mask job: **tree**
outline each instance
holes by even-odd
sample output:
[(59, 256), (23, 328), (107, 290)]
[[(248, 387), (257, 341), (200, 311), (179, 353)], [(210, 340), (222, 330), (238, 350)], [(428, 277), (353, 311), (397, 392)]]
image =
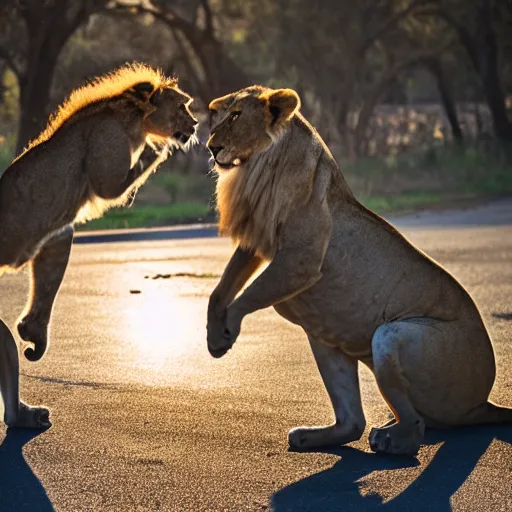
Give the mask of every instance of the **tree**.
[(48, 103), (52, 81), (59, 54), (73, 32), (95, 12), (105, 7), (107, 0), (6, 0), (0, 10), (3, 28), (9, 27), (0, 45), (0, 56), (17, 76), (20, 93), (20, 116), (16, 151), (19, 152), (29, 140), (37, 136), (45, 124), (47, 116), (46, 110)]
[(123, 14), (134, 15), (148, 13), (171, 30), (180, 54), (178, 60), (188, 76), (188, 81), (193, 83), (194, 92), (206, 103), (214, 97), (249, 84), (245, 73), (230, 59), (222, 44), (216, 37), (214, 26), (214, 15), (207, 0), (192, 0), (185, 2), (178, 0), (89, 0), (6, 0), (0, 8), (0, 60), (16, 74), (20, 91), (20, 116), (16, 152), (21, 151), (24, 146), (41, 131), (46, 122), (51, 86), (59, 56), (66, 43), (79, 26), (84, 25), (94, 14), (102, 12), (115, 16)]
[(187, 2), (180, 2), (176, 0), (154, 0), (150, 2), (141, 2), (137, 5), (127, 4), (129, 11), (139, 13), (149, 13), (171, 30), (180, 54), (180, 62), (189, 79), (193, 82), (195, 88), (194, 92), (206, 105), (214, 98), (249, 85), (247, 74), (230, 58), (223, 43), (218, 37), (216, 31), (216, 16), (208, 0), (194, 0)]
[(289, 0), (281, 3), (277, 15), (281, 24), (278, 34), (278, 45), (282, 62), (278, 67), (299, 75), (297, 81), (303, 89), (311, 91), (320, 98), (323, 109), (323, 116), (330, 118), (331, 133), (339, 132), (349, 158), (353, 159), (365, 152), (367, 126), (378, 103), (403, 72), (413, 66), (423, 65), (425, 59), (441, 55), (452, 44), (444, 30), (437, 38), (409, 38), (404, 27), (406, 22), (420, 14), (429, 0), (363, 0), (359, 2), (339, 2), (335, 0), (325, 0), (315, 3), (304, 0)]
[[(479, 79), (492, 115), (495, 132), (500, 139), (507, 142), (512, 142), (512, 124), (507, 116), (505, 95), (502, 85), (500, 73), (500, 50), (496, 35), (498, 22), (501, 17), (510, 21), (510, 15), (512, 8), (510, 1), (496, 2), (489, 0), (474, 0), (470, 2), (463, 0), (439, 0), (434, 3), (434, 12), (448, 23), (455, 31)], [(510, 26), (505, 30), (510, 31)]]

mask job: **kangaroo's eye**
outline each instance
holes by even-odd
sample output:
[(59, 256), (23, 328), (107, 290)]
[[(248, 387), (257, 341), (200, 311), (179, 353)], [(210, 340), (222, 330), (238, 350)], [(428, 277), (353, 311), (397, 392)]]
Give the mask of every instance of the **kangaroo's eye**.
[(235, 121), (241, 115), (241, 111), (235, 111), (231, 113), (230, 117), (230, 121)]

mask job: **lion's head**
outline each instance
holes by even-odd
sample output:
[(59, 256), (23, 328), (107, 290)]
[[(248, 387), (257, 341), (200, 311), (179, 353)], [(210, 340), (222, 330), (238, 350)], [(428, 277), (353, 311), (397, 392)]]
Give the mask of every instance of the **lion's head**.
[(261, 256), (271, 259), (276, 252), (279, 228), (293, 209), (300, 208), (311, 194), (314, 175), (319, 156), (323, 150), (323, 144), (315, 131), (300, 114), (300, 99), (297, 93), (290, 89), (272, 89), (259, 86), (253, 86), (212, 101), (209, 106), (211, 135), (207, 144), (215, 161), (214, 168), (218, 175), (216, 191), (220, 233), (229, 236), (242, 247), (254, 250)]
[(144, 130), (152, 142), (164, 142), (171, 140), (179, 144), (186, 144), (195, 133), (197, 121), (189, 110), (189, 106), (193, 101), (191, 97), (182, 91), (174, 84), (164, 85), (155, 87), (151, 82), (143, 82), (136, 85), (127, 91), (127, 95), (132, 95), (135, 101), (139, 102), (140, 107), (147, 112), (144, 122)]
[(253, 86), (214, 100), (209, 104), (211, 135), (207, 143), (208, 147), (214, 158), (216, 169), (220, 172), (229, 170), (242, 164), (248, 163), (253, 156), (266, 150), (279, 138), (289, 121), (300, 108), (300, 99), (296, 92), (290, 89), (271, 89), (258, 86)]

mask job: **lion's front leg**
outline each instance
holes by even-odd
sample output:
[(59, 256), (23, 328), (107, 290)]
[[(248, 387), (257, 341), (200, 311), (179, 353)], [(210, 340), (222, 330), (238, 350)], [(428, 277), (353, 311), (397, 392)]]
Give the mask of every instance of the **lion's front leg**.
[(53, 237), (49, 239), (31, 263), (31, 289), (29, 301), (26, 309), (26, 313), (18, 325), (18, 331), (22, 339), (34, 344), (34, 348), (27, 348), (23, 354), (31, 361), (36, 361), (42, 358), (48, 345), (48, 327), (55, 298), (59, 289), (68, 263), (73, 237), (73, 228), (68, 226)]
[(208, 308), (207, 331), (208, 348), (212, 356), (217, 357), (224, 355), (227, 349), (224, 338), (227, 313), (227, 307), (233, 300), (237, 294), (261, 264), (262, 259), (252, 251), (238, 247), (229, 262), (218, 285), (215, 289), (210, 297)]
[(0, 320), (0, 390), (4, 404), (4, 421), (8, 427), (46, 428), (52, 425), (49, 419), (49, 410), (44, 407), (33, 407), (21, 402), (19, 394), (19, 360), (17, 347), (14, 339), (8, 327)]
[(310, 344), (320, 373), (334, 409), (335, 421), (332, 425), (317, 427), (300, 427), (289, 431), (289, 447), (294, 450), (305, 450), (335, 445), (339, 446), (359, 439), (363, 434), (366, 424), (361, 401), (358, 376), (357, 361), (349, 357), (338, 349), (322, 344), (310, 338)]

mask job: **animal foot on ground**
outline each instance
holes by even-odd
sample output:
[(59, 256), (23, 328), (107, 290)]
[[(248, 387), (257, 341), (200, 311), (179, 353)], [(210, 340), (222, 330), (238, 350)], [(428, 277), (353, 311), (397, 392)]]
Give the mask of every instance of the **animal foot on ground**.
[(336, 424), (325, 427), (301, 427), (290, 430), (288, 435), (289, 449), (295, 451), (300, 451), (329, 446), (339, 446), (359, 439), (365, 429), (353, 427), (349, 429), (344, 426)]
[(6, 425), (10, 428), (32, 428), (43, 429), (51, 427), (50, 412), (46, 407), (33, 407), (23, 403), (21, 403), (16, 418), (6, 418), (5, 421)]
[(378, 453), (382, 453), (400, 455), (416, 455), (423, 440), (425, 429), (425, 424), (423, 418), (418, 418), (415, 423), (407, 423), (401, 422), (379, 428), (373, 427), (369, 436), (369, 441), (371, 449)]

